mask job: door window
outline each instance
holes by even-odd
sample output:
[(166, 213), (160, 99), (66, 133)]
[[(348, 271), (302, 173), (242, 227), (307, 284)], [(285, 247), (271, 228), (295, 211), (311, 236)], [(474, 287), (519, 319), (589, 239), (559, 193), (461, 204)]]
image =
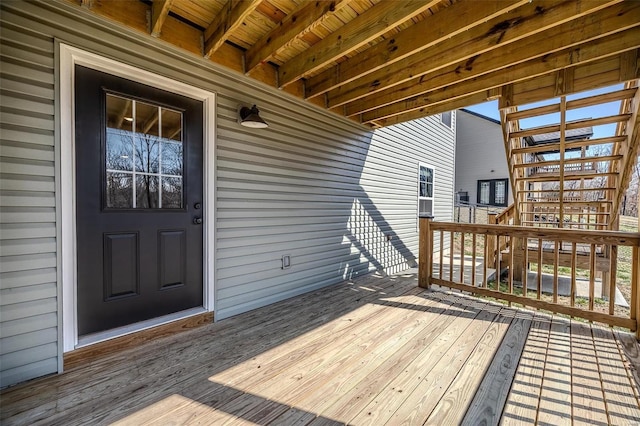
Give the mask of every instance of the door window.
[(183, 156), (182, 131), (183, 121), (182, 112), (113, 94), (106, 94), (106, 112), (105, 167), (106, 171), (105, 188), (105, 205), (107, 209), (183, 209)]

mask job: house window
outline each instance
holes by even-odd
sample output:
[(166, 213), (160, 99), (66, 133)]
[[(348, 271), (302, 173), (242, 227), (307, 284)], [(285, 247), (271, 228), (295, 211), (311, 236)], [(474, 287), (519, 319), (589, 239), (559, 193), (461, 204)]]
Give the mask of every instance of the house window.
[(451, 111), (447, 111), (449, 112), (445, 112), (441, 113), (441, 122), (446, 126), (450, 128), (452, 128), (452, 115)]
[(507, 206), (508, 196), (508, 179), (496, 179), (492, 180), (478, 180), (478, 191), (477, 202), (478, 204), (499, 206)]
[(420, 164), (419, 167), (418, 196), (418, 216), (429, 215), (433, 216), (434, 212), (434, 168), (424, 164)]

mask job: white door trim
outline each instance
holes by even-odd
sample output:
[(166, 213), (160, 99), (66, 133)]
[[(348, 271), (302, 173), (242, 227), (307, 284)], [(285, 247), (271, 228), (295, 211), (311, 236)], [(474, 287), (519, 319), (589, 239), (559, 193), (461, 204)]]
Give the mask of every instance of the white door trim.
[(63, 352), (68, 352), (78, 347), (77, 308), (77, 270), (75, 176), (75, 133), (74, 70), (76, 64), (152, 86), (161, 89), (202, 101), (204, 117), (204, 201), (204, 239), (203, 266), (204, 310), (213, 311), (215, 303), (214, 298), (215, 210), (213, 205), (215, 198), (215, 135), (216, 97), (214, 93), (104, 57), (61, 43), (59, 47), (60, 105), (60, 179), (61, 255)]

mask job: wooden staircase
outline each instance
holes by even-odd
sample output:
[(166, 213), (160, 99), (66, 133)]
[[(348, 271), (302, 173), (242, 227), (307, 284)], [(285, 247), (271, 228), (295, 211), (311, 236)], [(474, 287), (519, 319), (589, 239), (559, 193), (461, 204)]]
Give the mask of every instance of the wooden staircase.
[[(584, 98), (569, 100), (563, 95), (557, 103), (526, 109), (514, 107), (501, 109), (502, 128), (514, 199), (513, 223), (521, 225), (542, 227), (611, 230), (617, 230), (620, 206), (630, 181), (640, 145), (638, 107), (640, 103), (640, 91), (637, 80), (626, 83), (622, 89)], [(620, 101), (620, 111), (615, 115), (593, 118), (583, 118), (567, 121), (567, 113), (579, 116), (581, 108), (600, 105)], [(551, 114), (559, 119), (557, 123), (540, 127), (525, 128), (522, 120)], [(617, 132), (612, 136), (593, 138), (593, 127), (615, 123)]]

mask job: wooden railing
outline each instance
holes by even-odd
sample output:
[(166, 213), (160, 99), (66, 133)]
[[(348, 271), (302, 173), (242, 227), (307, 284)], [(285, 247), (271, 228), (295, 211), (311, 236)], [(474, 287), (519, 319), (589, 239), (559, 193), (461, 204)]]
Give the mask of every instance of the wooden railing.
[[(429, 288), (433, 284), (439, 285), (575, 317), (630, 329), (640, 340), (640, 233), (589, 230), (547, 229), (501, 225), (478, 225), (442, 222), (435, 222), (431, 219), (420, 218), (419, 287)], [(624, 254), (625, 262), (629, 261), (630, 281), (618, 282), (618, 252)], [(626, 290), (629, 308), (615, 306), (617, 285)], [(490, 252), (496, 247), (503, 247), (503, 240), (508, 240), (507, 250)], [(499, 279), (505, 269), (507, 273), (505, 280)]]
[(492, 223), (501, 225), (513, 225), (517, 224), (515, 202), (508, 206), (508, 207), (498, 214), (496, 215), (492, 222), (491, 221), (488, 223), (492, 224)]

